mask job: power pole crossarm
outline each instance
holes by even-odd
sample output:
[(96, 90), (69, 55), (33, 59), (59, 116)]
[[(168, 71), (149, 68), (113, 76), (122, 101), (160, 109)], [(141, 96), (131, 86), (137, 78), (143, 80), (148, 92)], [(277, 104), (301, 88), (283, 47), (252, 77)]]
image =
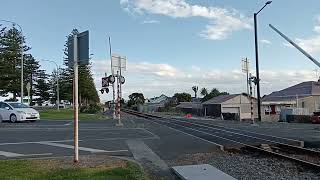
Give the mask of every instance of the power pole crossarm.
[(270, 28), (271, 28), (286, 40), (292, 45), (296, 48), (308, 58), (313, 62), (319, 67), (320, 67), (320, 63), (308, 53), (300, 47), (285, 35), (282, 33), (280, 31), (270, 24), (269, 23)]

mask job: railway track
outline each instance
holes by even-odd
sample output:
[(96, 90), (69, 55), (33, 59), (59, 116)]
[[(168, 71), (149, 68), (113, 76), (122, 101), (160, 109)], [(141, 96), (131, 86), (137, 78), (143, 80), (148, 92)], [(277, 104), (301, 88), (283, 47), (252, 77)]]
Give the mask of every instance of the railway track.
[(124, 109), (123, 112), (140, 117), (150, 120), (155, 123), (168, 126), (168, 127), (176, 129), (185, 133), (190, 134), (211, 142), (219, 146), (222, 150), (226, 150), (234, 148), (243, 148), (251, 150), (257, 152), (259, 152), (293, 161), (297, 163), (307, 167), (320, 173), (320, 151), (311, 150), (303, 147), (303, 143), (300, 141), (284, 138), (255, 133), (247, 131), (244, 131), (232, 128), (228, 128), (223, 126), (219, 126), (207, 123), (199, 122), (194, 122), (173, 118), (169, 118), (147, 114), (137, 112), (132, 110)]

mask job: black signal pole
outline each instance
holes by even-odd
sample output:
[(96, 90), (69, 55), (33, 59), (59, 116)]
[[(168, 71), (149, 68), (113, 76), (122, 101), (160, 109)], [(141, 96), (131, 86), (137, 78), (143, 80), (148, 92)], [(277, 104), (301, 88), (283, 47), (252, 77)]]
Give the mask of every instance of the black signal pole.
[(261, 121), (261, 104), (260, 87), (260, 83), (259, 70), (259, 66), (258, 49), (258, 43), (257, 26), (257, 16), (267, 5), (272, 3), (272, 1), (267, 1), (263, 7), (256, 13), (254, 13), (254, 24), (255, 42), (255, 47), (256, 65), (256, 74), (257, 82), (256, 80), (257, 90), (258, 108), (258, 120)]

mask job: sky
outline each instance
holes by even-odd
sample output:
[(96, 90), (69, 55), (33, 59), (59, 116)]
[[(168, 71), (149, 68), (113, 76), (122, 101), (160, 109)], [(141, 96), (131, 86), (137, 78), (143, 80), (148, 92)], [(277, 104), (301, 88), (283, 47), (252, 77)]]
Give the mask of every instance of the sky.
[[(75, 27), (80, 31), (90, 30), (90, 51), (93, 55), (92, 68), (97, 89), (101, 89), (101, 78), (105, 73), (110, 74), (110, 59), (108, 41), (108, 36), (111, 36), (112, 52), (127, 56), (127, 69), (123, 72), (126, 82), (123, 87), (123, 98), (134, 92), (142, 92), (147, 97), (152, 97), (164, 94), (170, 96), (177, 92), (185, 92), (192, 93), (191, 86), (205, 87), (209, 89), (214, 88), (232, 93), (246, 92), (246, 78), (241, 69), (241, 60), (247, 57), (250, 61), (251, 72), (255, 75), (254, 33), (253, 24), (253, 13), (257, 11), (265, 4), (265, 0), (141, 0), (110, 0), (106, 1), (94, 0), (89, 1), (81, 0), (57, 0), (53, 1), (45, 0), (1, 0), (0, 18), (18, 23), (22, 28), (28, 45), (32, 48), (30, 52), (38, 60), (43, 59), (52, 60), (62, 66), (63, 48), (67, 36)], [(299, 0), (275, 0), (258, 14), (259, 60), (262, 95), (277, 91), (303, 81), (317, 80), (320, 73), (319, 68), (267, 26), (271, 24), (296, 42), (316, 59), (320, 56), (320, 0), (303, 1)], [(41, 66), (49, 72), (53, 71), (54, 65), (40, 60)], [(102, 101), (110, 100), (111, 95), (100, 94)], [(2, 23), (7, 26), (12, 26), (7, 23)]]

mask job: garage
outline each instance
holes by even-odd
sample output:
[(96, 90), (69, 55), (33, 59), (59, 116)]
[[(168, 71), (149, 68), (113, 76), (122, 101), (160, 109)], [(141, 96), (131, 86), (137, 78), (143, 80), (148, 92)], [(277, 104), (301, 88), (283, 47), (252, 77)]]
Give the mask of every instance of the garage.
[[(231, 94), (229, 95), (221, 95), (204, 102), (203, 103), (204, 112), (205, 116), (216, 117), (223, 117), (223, 119), (228, 120), (234, 120), (247, 119), (251, 117), (251, 110), (250, 97), (247, 96), (247, 94)], [(252, 98), (254, 104), (256, 104), (256, 99)]]

